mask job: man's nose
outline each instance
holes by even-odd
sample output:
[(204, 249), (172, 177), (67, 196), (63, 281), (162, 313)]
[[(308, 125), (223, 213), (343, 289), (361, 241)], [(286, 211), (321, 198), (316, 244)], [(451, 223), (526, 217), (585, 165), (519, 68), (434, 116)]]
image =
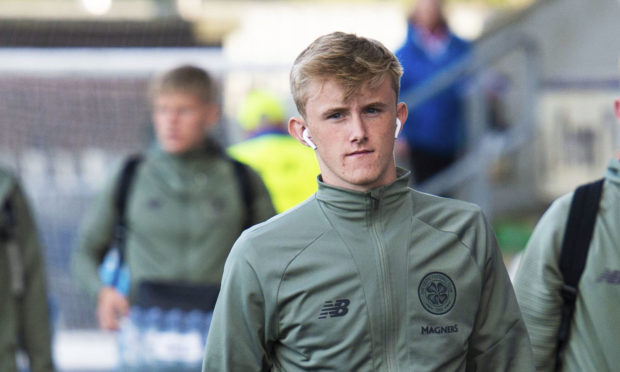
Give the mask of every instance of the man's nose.
[(352, 115), (350, 123), (350, 140), (354, 142), (358, 141), (362, 141), (366, 139), (367, 133), (366, 128), (366, 124), (363, 119), (360, 115)]
[(179, 120), (180, 116), (180, 110), (169, 110), (168, 114), (167, 112), (167, 117), (170, 122), (173, 123), (177, 122)]

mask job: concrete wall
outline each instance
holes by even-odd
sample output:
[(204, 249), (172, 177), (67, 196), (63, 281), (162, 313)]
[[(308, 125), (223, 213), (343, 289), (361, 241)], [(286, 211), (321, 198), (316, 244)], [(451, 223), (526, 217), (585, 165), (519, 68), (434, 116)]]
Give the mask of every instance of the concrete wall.
[[(500, 26), (482, 38), (481, 43), (500, 43), (507, 38), (519, 35), (531, 40), (536, 50), (538, 70), (538, 85), (533, 136), (531, 143), (519, 156), (525, 167), (531, 169), (535, 180), (535, 196), (541, 202), (545, 203), (564, 193), (572, 190), (576, 185), (602, 176), (609, 159), (620, 146), (618, 139), (620, 128), (613, 115), (613, 99), (620, 96), (620, 71), (619, 67), (620, 49), (620, 0), (540, 0), (527, 10), (509, 20), (504, 20)], [(514, 63), (503, 67), (509, 73), (518, 67)]]
[(620, 1), (616, 0), (541, 0), (532, 13), (514, 28), (534, 39), (540, 48), (542, 59), (542, 76), (544, 80), (553, 79), (598, 79), (619, 78), (618, 59), (620, 55)]

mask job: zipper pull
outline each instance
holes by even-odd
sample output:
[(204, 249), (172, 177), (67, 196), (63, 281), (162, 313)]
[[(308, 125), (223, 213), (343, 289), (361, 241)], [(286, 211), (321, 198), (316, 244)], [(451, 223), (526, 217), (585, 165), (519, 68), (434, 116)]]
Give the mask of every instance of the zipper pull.
[(378, 210), (380, 202), (380, 200), (379, 199), (371, 195), (370, 197), (371, 201), (371, 209), (374, 211)]

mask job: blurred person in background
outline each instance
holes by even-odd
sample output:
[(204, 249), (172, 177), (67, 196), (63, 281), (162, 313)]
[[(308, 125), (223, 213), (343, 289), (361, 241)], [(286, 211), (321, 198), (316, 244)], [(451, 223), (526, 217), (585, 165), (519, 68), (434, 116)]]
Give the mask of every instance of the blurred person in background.
[[(464, 83), (459, 81), (442, 89), (415, 107), (410, 107), (408, 121), (403, 130), (403, 140), (396, 142), (397, 159), (405, 159), (411, 167), (415, 183), (420, 184), (452, 164), (463, 150), (465, 141)], [(442, 0), (417, 0), (408, 19), (407, 37), (404, 43), (395, 53), (404, 70), (401, 82), (401, 96), (406, 97), (408, 93), (431, 80), (446, 68), (464, 58), (470, 51), (470, 44), (453, 34), (444, 17)]]
[[(620, 364), (620, 311), (620, 221), (620, 150), (614, 159), (610, 160), (603, 180), (586, 185), (590, 187), (598, 184), (599, 201), (589, 196), (583, 198), (585, 208), (594, 208), (590, 222), (593, 226), (590, 240), (579, 244), (577, 250), (563, 261), (566, 237), (571, 228), (577, 229), (576, 240), (581, 240), (586, 233), (580, 225), (585, 223), (585, 213), (577, 213), (575, 217), (579, 222), (569, 228), (567, 222), (576, 191), (565, 195), (554, 201), (538, 222), (523, 253), (514, 280), (515, 290), (531, 339), (538, 371), (617, 371)], [(581, 275), (573, 276), (577, 261), (584, 265)], [(615, 103), (615, 114), (620, 123), (620, 98)], [(572, 311), (566, 311), (565, 302), (574, 304)], [(563, 312), (566, 312), (567, 322), (562, 325)], [(576, 283), (567, 282), (569, 276), (576, 278)], [(560, 345), (559, 334), (567, 337)]]
[(54, 370), (52, 359), (51, 330), (43, 255), (37, 236), (36, 228), (28, 204), (17, 179), (7, 171), (0, 168), (0, 372), (18, 372), (16, 356), (19, 349), (24, 350), (28, 358), (31, 372), (50, 372)]
[(527, 333), (494, 234), (479, 207), (469, 203), (420, 193), (408, 187), (410, 172), (395, 165), (394, 143), (407, 117), (406, 103), (398, 102), (401, 67), (395, 56), (378, 41), (338, 32), (319, 37), (297, 57), (290, 73), (291, 91), (300, 115), (289, 119), (289, 131), (300, 143), (313, 148), (321, 171), (317, 192), (300, 205), (244, 232), (235, 244), (227, 260), (220, 294), (214, 312), (203, 363), (203, 371), (412, 371), (534, 371), (534, 367)]
[(316, 178), (320, 171), (313, 150), (299, 144), (297, 140), (290, 136), (286, 128), (285, 115), (285, 108), (278, 96), (267, 90), (261, 89), (251, 91), (243, 102), (239, 112), (239, 122), (249, 136), (246, 140), (227, 148), (229, 155), (242, 162), (249, 165), (257, 171), (267, 186), (277, 212), (282, 212), (301, 202), (316, 191)]
[(102, 283), (98, 273), (98, 268), (113, 239), (117, 211), (115, 205), (117, 186), (123, 167), (117, 170), (96, 199), (81, 227), (78, 242), (72, 258), (72, 269), (78, 282), (86, 292), (96, 299), (96, 314), (101, 329), (116, 330), (119, 326), (119, 318), (127, 314), (130, 304), (135, 303), (141, 283), (156, 281), (188, 283), (219, 286), (225, 260), (235, 240), (244, 228), (270, 218), (275, 212), (267, 190), (259, 176), (247, 166), (243, 166), (248, 178), (245, 186), (253, 197), (249, 206), (241, 195), (236, 165), (210, 135), (219, 120), (220, 111), (216, 83), (205, 70), (192, 66), (180, 66), (153, 79), (150, 90), (156, 145), (148, 151), (137, 166), (127, 198), (126, 217), (125, 258), (130, 278), (129, 294), (120, 293), (117, 288)]

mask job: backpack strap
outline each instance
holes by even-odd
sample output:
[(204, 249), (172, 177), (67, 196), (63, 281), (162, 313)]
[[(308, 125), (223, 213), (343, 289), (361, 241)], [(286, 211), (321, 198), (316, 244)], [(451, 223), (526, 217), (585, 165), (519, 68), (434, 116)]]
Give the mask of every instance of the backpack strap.
[(6, 197), (2, 205), (2, 209), (0, 213), (2, 213), (2, 218), (0, 221), (0, 241), (7, 242), (13, 239), (14, 229), (16, 224), (15, 220), (15, 216), (13, 210), (10, 192)]
[(5, 246), (7, 256), (9, 264), (9, 269), (11, 286), (11, 290), (14, 295), (18, 297), (22, 295), (25, 289), (25, 281), (24, 266), (21, 253), (20, 248), (16, 239), (15, 232), (17, 226), (17, 222), (12, 198), (14, 194), (12, 190), (7, 195), (2, 206), (0, 224), (0, 240)]
[(569, 336), (571, 320), (573, 315), (578, 291), (578, 284), (586, 263), (589, 248), (595, 225), (603, 187), (604, 179), (601, 179), (578, 187), (575, 191), (572, 200), (564, 234), (559, 262), (559, 268), (564, 279), (564, 283), (560, 291), (563, 299), (562, 317), (557, 336), (556, 363), (556, 371), (561, 369), (561, 353)]
[(114, 273), (112, 281), (113, 286), (117, 286), (120, 275), (120, 272), (124, 262), (124, 258), (125, 244), (127, 229), (126, 211), (128, 198), (137, 167), (144, 158), (139, 154), (129, 156), (124, 165), (119, 179), (116, 188), (114, 196), (115, 216), (115, 222), (113, 240), (111, 246), (116, 246), (119, 254), (119, 262)]
[(245, 208), (245, 213), (243, 225), (243, 231), (253, 225), (254, 215), (253, 205), (255, 197), (254, 191), (252, 187), (248, 167), (247, 165), (230, 157), (232, 163), (239, 188)]

